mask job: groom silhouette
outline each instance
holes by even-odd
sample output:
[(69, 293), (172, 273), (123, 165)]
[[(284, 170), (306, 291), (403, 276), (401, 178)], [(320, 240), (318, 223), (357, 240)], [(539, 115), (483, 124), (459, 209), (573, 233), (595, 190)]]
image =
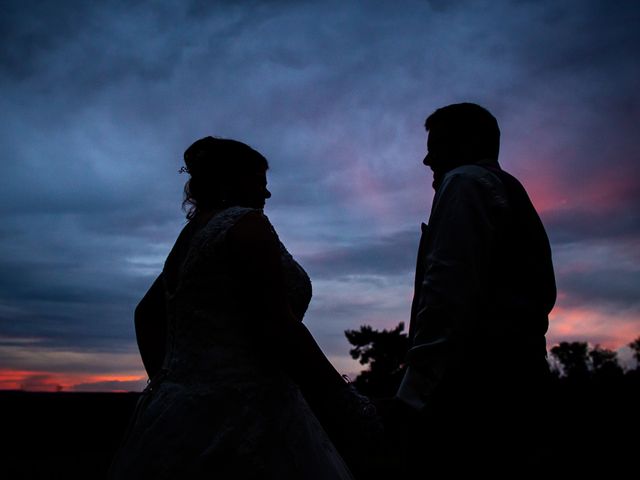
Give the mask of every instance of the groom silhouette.
[(446, 470), (465, 469), (480, 470), (539, 464), (545, 401), (544, 394), (549, 372), (546, 356), (545, 334), (548, 327), (548, 315), (555, 303), (556, 291), (549, 241), (538, 215), (520, 182), (501, 168), (498, 162), (500, 133), (497, 121), (487, 110), (475, 104), (461, 103), (440, 108), (426, 119), (428, 153), (423, 162), (433, 171), (434, 198), (428, 225), (422, 224), (422, 236), (419, 247), (409, 333), (410, 347), (407, 357), (408, 368), (396, 397), (410, 414), (408, 468), (424, 470), (425, 464)]

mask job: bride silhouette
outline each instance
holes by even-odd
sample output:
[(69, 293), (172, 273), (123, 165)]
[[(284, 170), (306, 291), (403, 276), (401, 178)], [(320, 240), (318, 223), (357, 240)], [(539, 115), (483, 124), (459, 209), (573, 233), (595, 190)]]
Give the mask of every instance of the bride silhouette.
[(181, 168), (191, 176), (185, 186), (186, 224), (164, 264), (164, 269), (136, 309), (136, 329), (140, 351), (151, 380), (141, 397), (124, 441), (112, 464), (110, 478), (264, 478), (351, 479), (351, 473), (316, 416), (332, 417), (340, 409), (344, 415), (371, 417), (371, 404), (351, 388), (331, 365), (301, 321), (311, 298), (311, 283), (306, 273), (287, 251), (262, 210), (270, 195), (266, 182), (267, 160), (251, 147), (233, 140), (208, 137), (196, 141), (184, 153), (185, 167)]

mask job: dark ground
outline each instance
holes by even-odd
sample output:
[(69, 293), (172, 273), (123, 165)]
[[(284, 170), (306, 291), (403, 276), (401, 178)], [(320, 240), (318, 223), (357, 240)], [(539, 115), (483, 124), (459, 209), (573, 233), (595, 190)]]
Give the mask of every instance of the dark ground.
[[(138, 393), (41, 393), (14, 391), (0, 391), (0, 422), (4, 446), (0, 448), (0, 479), (66, 479), (71, 478), (100, 479), (104, 477), (111, 459), (122, 437), (138, 397)], [(636, 478), (640, 461), (640, 391), (637, 380), (612, 384), (578, 384), (558, 383), (547, 401), (554, 406), (555, 417), (549, 419), (548, 438), (548, 478), (556, 478), (560, 474), (566, 478), (612, 478), (617, 472), (624, 474), (621, 478)], [(527, 477), (526, 472), (514, 472), (514, 479)]]
[(13, 391), (0, 392), (0, 422), (4, 446), (1, 451), (0, 477), (7, 480), (20, 479), (66, 479), (71, 478), (100, 479), (105, 477), (111, 459), (118, 446), (138, 397), (138, 393), (48, 393)]

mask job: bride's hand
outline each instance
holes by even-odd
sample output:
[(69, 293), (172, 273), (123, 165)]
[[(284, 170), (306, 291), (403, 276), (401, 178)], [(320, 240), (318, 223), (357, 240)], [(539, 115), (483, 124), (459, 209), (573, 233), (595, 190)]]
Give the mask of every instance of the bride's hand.
[(328, 394), (322, 407), (321, 421), (332, 441), (349, 466), (355, 473), (370, 469), (372, 464), (372, 460), (383, 447), (384, 437), (384, 429), (382, 421), (375, 406), (369, 398), (359, 393), (353, 385), (347, 381), (343, 386)]

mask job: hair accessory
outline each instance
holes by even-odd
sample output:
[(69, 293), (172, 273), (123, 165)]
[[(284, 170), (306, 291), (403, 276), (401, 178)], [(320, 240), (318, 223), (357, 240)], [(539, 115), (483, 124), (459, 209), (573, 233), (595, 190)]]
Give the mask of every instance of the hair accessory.
[(182, 166), (178, 171), (179, 174), (188, 173), (190, 173), (188, 168), (186, 166)]

